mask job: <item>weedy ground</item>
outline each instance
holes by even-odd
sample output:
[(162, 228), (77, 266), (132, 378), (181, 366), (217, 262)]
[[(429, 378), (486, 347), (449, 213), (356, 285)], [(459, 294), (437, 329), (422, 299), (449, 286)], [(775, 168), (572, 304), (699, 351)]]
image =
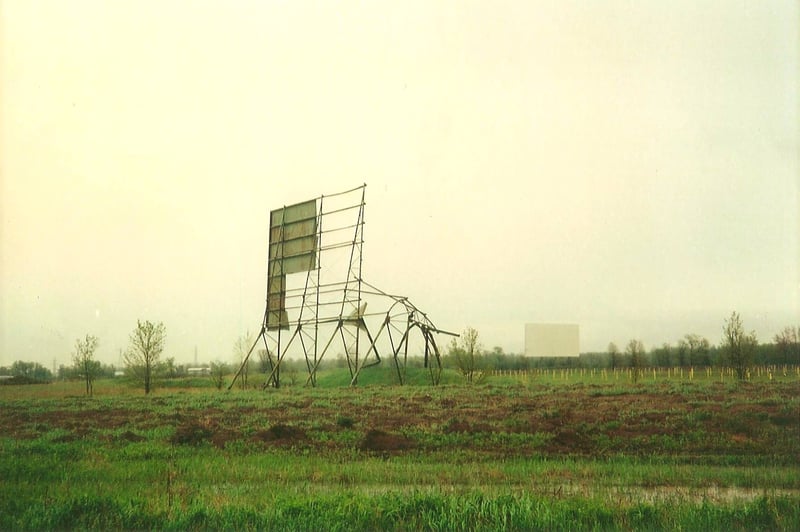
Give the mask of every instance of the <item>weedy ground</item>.
[(446, 530), (501, 529), (800, 529), (800, 382), (795, 377), (747, 383), (678, 380), (559, 382), (551, 378), (495, 378), (480, 385), (323, 387), (220, 391), (174, 384), (149, 396), (111, 381), (97, 383), (95, 398), (80, 396), (80, 383), (0, 387), (0, 529), (123, 528), (190, 529), (224, 528)]

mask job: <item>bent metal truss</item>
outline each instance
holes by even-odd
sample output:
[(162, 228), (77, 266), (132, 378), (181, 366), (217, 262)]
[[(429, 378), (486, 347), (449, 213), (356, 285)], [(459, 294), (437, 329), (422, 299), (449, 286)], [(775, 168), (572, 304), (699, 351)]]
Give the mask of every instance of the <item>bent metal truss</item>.
[(233, 387), (256, 347), (263, 343), (262, 352), (268, 362), (269, 373), (264, 386), (280, 387), (281, 364), (287, 356), (304, 358), (308, 373), (306, 385), (316, 386), (317, 372), (325, 356), (344, 356), (350, 372), (351, 385), (356, 385), (362, 370), (389, 358), (400, 384), (404, 384), (410, 345), (420, 341), (424, 367), (428, 369), (432, 383), (438, 385), (442, 369), (441, 358), (435, 338), (436, 334), (457, 335), (436, 328), (429, 318), (405, 297), (390, 294), (366, 282), (362, 276), (365, 196), (366, 184), (354, 189), (273, 210), (270, 214), (266, 307), (260, 331), (229, 386)]

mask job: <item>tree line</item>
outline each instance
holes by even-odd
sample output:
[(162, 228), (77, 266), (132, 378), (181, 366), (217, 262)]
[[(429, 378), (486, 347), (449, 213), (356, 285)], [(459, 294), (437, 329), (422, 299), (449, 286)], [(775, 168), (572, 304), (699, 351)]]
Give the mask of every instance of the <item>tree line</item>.
[[(605, 352), (582, 353), (577, 357), (530, 357), (519, 354), (506, 354), (500, 346), (487, 350), (481, 345), (478, 331), (468, 326), (459, 338), (452, 340), (443, 356), (443, 366), (458, 370), (468, 383), (479, 382), (488, 371), (563, 368), (631, 368), (635, 379), (644, 367), (729, 367), (743, 380), (752, 365), (800, 365), (800, 327), (786, 327), (773, 337), (771, 343), (759, 343), (754, 332), (747, 332), (738, 313), (734, 312), (724, 322), (722, 339), (719, 345), (712, 345), (707, 338), (694, 334), (686, 334), (674, 344), (665, 343), (647, 351), (640, 340), (632, 339), (622, 348), (612, 341)], [(176, 365), (173, 357), (161, 360), (166, 338), (166, 328), (162, 322), (139, 321), (129, 338), (129, 347), (123, 354), (125, 378), (142, 387), (146, 395), (152, 391), (157, 377), (182, 377), (187, 375), (186, 367)], [(58, 379), (80, 379), (84, 382), (86, 395), (92, 395), (94, 381), (99, 378), (114, 377), (117, 371), (115, 366), (102, 364), (94, 358), (99, 344), (98, 338), (88, 334), (83, 338), (77, 338), (72, 356), (72, 366), (60, 366), (57, 373)], [(9, 367), (0, 367), (0, 376), (12, 377), (14, 383), (50, 382), (55, 375), (40, 363), (17, 361)], [(243, 364), (241, 386), (246, 388), (248, 368), (267, 373), (271, 368), (266, 352), (260, 349), (257, 359)], [(221, 388), (225, 378), (232, 368), (216, 360), (210, 365), (208, 373), (217, 388)], [(249, 334), (237, 340), (233, 350), (240, 362), (244, 361), (251, 339)], [(300, 371), (301, 362), (286, 361), (287, 369), (291, 375)], [(339, 367), (346, 363), (343, 358), (329, 360), (324, 367)], [(411, 366), (415, 366), (415, 360), (408, 360)]]
[(606, 351), (583, 353), (576, 357), (531, 357), (520, 354), (507, 354), (499, 346), (487, 351), (480, 344), (477, 331), (469, 326), (459, 338), (452, 340), (444, 357), (444, 366), (457, 368), (468, 382), (472, 382), (482, 371), (578, 368), (633, 368), (635, 377), (643, 367), (731, 367), (739, 378), (745, 378), (750, 367), (754, 365), (800, 365), (800, 327), (786, 327), (773, 337), (770, 343), (759, 343), (754, 332), (747, 332), (738, 313), (734, 312), (724, 322), (722, 338), (718, 345), (712, 345), (707, 338), (693, 333), (685, 335), (674, 344), (666, 343), (652, 348), (648, 351), (640, 340), (632, 339), (620, 348), (615, 342), (609, 343)]

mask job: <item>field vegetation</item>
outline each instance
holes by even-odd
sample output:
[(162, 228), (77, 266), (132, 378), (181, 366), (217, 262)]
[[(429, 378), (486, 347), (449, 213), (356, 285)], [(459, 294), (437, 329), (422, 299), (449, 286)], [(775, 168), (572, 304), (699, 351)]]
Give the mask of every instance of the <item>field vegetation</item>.
[(348, 370), (332, 368), (320, 373), (316, 389), (288, 382), (284, 388), (217, 390), (211, 377), (165, 379), (148, 395), (121, 380), (98, 379), (89, 398), (80, 380), (36, 385), (0, 386), (0, 529), (126, 528), (183, 529), (450, 529), (687, 529), (691, 530), (800, 529), (800, 380), (796, 366), (753, 369), (750, 380), (742, 382), (720, 369), (645, 368), (635, 381), (629, 369), (555, 368), (486, 371), (479, 384), (466, 385), (459, 371), (446, 371), (442, 386), (430, 387), (423, 368), (409, 368), (410, 386), (392, 386), (392, 371), (379, 368), (364, 373), (358, 388), (341, 386), (350, 380)]

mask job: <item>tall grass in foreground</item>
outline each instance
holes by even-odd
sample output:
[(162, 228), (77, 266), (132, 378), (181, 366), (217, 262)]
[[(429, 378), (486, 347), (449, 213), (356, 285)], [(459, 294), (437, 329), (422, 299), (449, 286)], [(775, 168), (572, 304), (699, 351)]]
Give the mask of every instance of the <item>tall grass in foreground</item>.
[(676, 502), (642, 503), (627, 507), (610, 507), (590, 499), (552, 499), (508, 495), (489, 497), (477, 493), (465, 496), (420, 493), (404, 494), (390, 493), (367, 497), (343, 493), (313, 498), (279, 496), (268, 508), (191, 506), (180, 510), (154, 511), (138, 500), (119, 500), (108, 497), (81, 496), (54, 503), (43, 502), (17, 509), (12, 498), (5, 498), (0, 509), (0, 529), (156, 529), (179, 530), (218, 529), (245, 530), (259, 529), (304, 530), (624, 530), (631, 529), (734, 530), (800, 530), (800, 506), (797, 499), (764, 497), (748, 503), (719, 505), (707, 503)]

